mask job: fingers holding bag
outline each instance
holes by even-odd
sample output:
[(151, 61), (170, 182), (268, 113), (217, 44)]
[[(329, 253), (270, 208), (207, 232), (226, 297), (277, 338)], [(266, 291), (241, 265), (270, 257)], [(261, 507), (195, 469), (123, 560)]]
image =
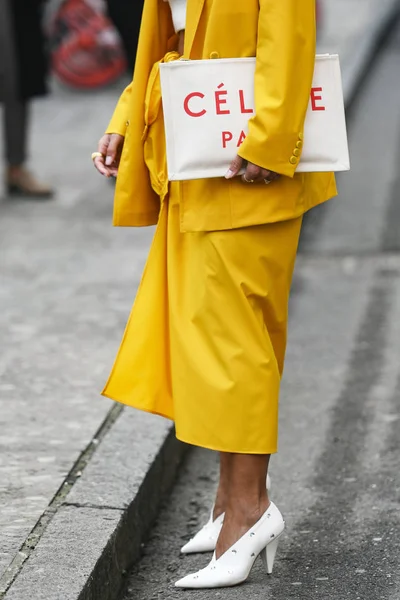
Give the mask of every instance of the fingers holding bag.
[(242, 181), (246, 183), (258, 183), (263, 182), (267, 184), (271, 183), (280, 177), (279, 174), (246, 161), (238, 155), (237, 155), (232, 162), (225, 176), (226, 179), (230, 179), (239, 175), (245, 166), (245, 171), (242, 176)]

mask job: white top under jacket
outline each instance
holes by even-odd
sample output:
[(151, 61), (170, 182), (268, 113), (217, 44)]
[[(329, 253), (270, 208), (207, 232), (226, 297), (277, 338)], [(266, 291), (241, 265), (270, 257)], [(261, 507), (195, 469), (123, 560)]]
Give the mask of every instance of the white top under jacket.
[(187, 0), (163, 0), (169, 2), (171, 10), (174, 27), (176, 32), (178, 32), (185, 29), (186, 21), (186, 12)]

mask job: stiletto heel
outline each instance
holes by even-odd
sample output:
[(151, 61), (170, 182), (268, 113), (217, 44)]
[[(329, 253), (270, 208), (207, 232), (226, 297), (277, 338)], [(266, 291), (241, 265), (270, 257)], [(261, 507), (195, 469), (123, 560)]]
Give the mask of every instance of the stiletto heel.
[(272, 572), (273, 565), (280, 536), (284, 529), (284, 520), (278, 508), (271, 502), (269, 508), (255, 525), (218, 559), (215, 558), (215, 554), (207, 567), (180, 580), (175, 585), (176, 587), (193, 589), (227, 587), (237, 585), (245, 581), (248, 577), (256, 560), (259, 555), (266, 562), (268, 573)]
[(276, 553), (279, 545), (280, 537), (279, 535), (275, 540), (268, 544), (266, 548), (262, 551), (260, 555), (263, 563), (267, 570), (268, 574), (272, 574)]
[[(213, 516), (214, 508), (213, 506), (209, 520), (196, 534), (194, 537), (181, 548), (181, 553), (185, 554), (198, 553), (212, 552), (215, 550), (217, 541), (224, 521), (224, 514), (221, 515), (214, 520)], [(271, 486), (271, 480), (268, 474), (267, 476), (266, 483), (267, 490), (270, 492)]]

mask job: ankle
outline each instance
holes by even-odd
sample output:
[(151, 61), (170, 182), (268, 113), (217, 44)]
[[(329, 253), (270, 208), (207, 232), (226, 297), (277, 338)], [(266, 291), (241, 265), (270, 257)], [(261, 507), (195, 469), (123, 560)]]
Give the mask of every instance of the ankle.
[(215, 520), (221, 515), (226, 512), (226, 511), (228, 504), (228, 497), (224, 495), (220, 495), (218, 494), (214, 505), (213, 514), (213, 519)]
[(9, 163), (6, 170), (8, 177), (14, 178), (19, 176), (25, 169), (23, 164), (17, 165), (10, 165)]
[(270, 501), (267, 494), (265, 492), (255, 497), (240, 498), (236, 499), (236, 502), (229, 502), (226, 508), (226, 514), (235, 521), (250, 527), (261, 518), (264, 513), (266, 512), (270, 505)]

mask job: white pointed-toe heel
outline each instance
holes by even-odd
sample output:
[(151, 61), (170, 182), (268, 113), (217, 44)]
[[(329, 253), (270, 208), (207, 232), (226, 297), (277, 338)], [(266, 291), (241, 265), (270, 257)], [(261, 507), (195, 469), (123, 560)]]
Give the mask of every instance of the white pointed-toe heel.
[(273, 568), (274, 563), (279, 543), (280, 535), (273, 540), (267, 546), (260, 554), (263, 563), (267, 570), (268, 574), (272, 574)]
[(194, 589), (228, 587), (237, 585), (245, 581), (249, 575), (256, 559), (260, 555), (266, 564), (268, 573), (272, 573), (276, 553), (280, 537), (284, 529), (284, 520), (278, 508), (271, 502), (268, 509), (257, 523), (228, 550), (217, 560), (215, 554), (207, 567), (195, 573), (191, 574), (176, 582), (175, 586), (179, 588)]
[[(197, 533), (194, 537), (181, 548), (181, 553), (185, 554), (198, 553), (212, 552), (215, 550), (217, 541), (224, 521), (224, 513), (215, 519), (213, 518), (214, 506), (211, 511), (210, 519)], [(268, 491), (270, 492), (271, 488), (271, 480), (268, 474), (267, 476), (266, 485)]]
[(211, 511), (210, 519), (196, 534), (192, 539), (181, 548), (181, 553), (186, 554), (211, 552), (215, 550), (216, 545), (224, 520), (224, 514), (221, 515), (214, 520), (213, 517), (214, 507)]

